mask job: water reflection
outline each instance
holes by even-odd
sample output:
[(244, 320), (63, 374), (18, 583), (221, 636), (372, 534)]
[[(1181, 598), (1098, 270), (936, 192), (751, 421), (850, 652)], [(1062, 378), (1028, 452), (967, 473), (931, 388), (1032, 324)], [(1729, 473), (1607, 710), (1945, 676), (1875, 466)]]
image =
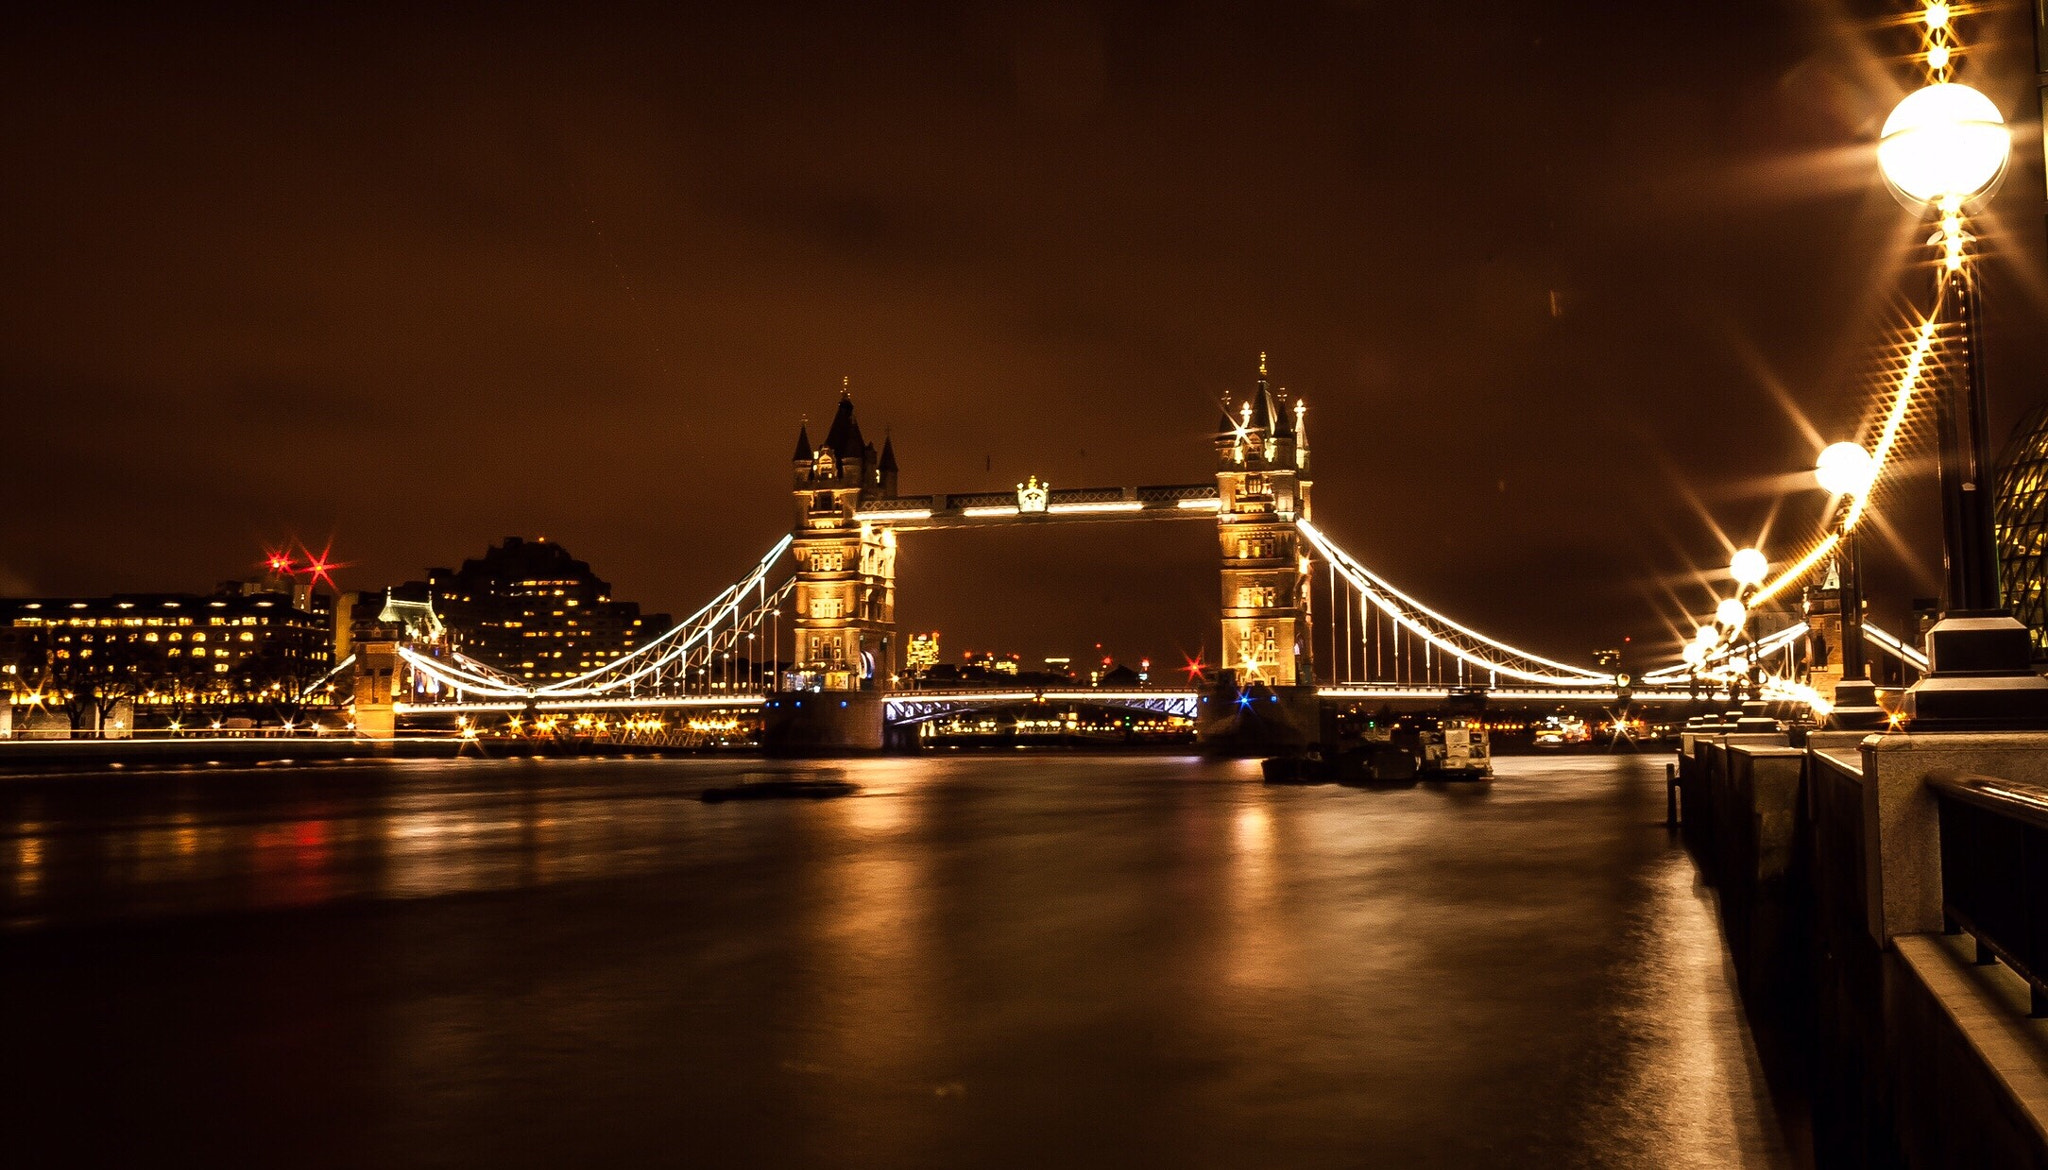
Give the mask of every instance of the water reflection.
[[(1152, 757), (960, 757), (849, 763), (863, 795), (832, 801), (698, 803), (697, 792), (769, 766), (729, 761), (466, 762), (369, 768), (227, 769), (0, 789), (0, 917), (11, 928), (0, 993), (47, 1006), (9, 1039), (21, 1058), (149, 1115), (148, 1140), (205, 1149), (204, 1122), (232, 1109), (242, 1149), (316, 1149), (326, 1164), (606, 1164), (1044, 1166), (1776, 1165), (1781, 1159), (1708, 909), (1664, 831), (1657, 761), (1505, 761), (1492, 788), (1265, 788), (1247, 765)], [(106, 1044), (81, 1047), (63, 1019), (93, 1018)], [(93, 949), (43, 924), (97, 923)], [(129, 923), (189, 920), (189, 928), (128, 930)], [(162, 1053), (177, 1052), (180, 1078), (162, 1078)]]
[(1784, 1164), (1790, 1159), (1782, 1134), (1762, 1121), (1770, 1114), (1760, 1062), (1736, 1000), (1734, 980), (1713, 915), (1697, 894), (1695, 870), (1683, 858), (1668, 858), (1643, 872), (1647, 897), (1631, 920), (1623, 959), (1603, 974), (1612, 984), (1610, 1025), (1617, 1036), (1611, 1075), (1583, 1116), (1590, 1137), (1639, 1152), (1646, 1164), (1676, 1168)]
[[(333, 766), (298, 770), (210, 768), (52, 781), (18, 780), (0, 791), (0, 838), (12, 847), (0, 851), (0, 922), (278, 907), (301, 907), (350, 898), (420, 898), (522, 888), (642, 871), (674, 863), (675, 817), (709, 778), (652, 760), (605, 764), (462, 761), (379, 767)], [(29, 818), (32, 807), (47, 808), (50, 822)]]
[(40, 887), (44, 845), (43, 839), (35, 834), (37, 826), (32, 824), (24, 826), (23, 835), (17, 838), (11, 870), (11, 886), (14, 898), (20, 902), (29, 902), (35, 899)]

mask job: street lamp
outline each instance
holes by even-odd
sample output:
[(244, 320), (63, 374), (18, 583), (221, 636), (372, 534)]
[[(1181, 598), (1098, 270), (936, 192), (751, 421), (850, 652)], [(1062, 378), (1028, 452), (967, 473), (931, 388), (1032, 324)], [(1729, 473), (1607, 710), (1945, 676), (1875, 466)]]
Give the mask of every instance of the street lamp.
[[(1751, 546), (1736, 551), (1731, 558), (1729, 571), (1738, 588), (1737, 595), (1721, 602), (1717, 608), (1716, 617), (1719, 624), (1727, 628), (1731, 645), (1744, 637), (1749, 604), (1769, 574), (1771, 564), (1763, 553)], [(1746, 659), (1748, 690), (1750, 699), (1761, 699), (1761, 668), (1754, 631), (1747, 631), (1750, 652)]]
[(1818, 456), (1814, 473), (1817, 483), (1832, 495), (1860, 497), (1867, 494), (1875, 478), (1875, 463), (1869, 452), (1858, 443), (1838, 442), (1828, 446)]
[(1831, 699), (1830, 723), (1837, 729), (1875, 728), (1885, 722), (1886, 714), (1877, 704), (1875, 685), (1868, 679), (1862, 623), (1860, 549), (1852, 522), (1853, 512), (1875, 482), (1876, 461), (1862, 445), (1841, 441), (1825, 448), (1816, 461), (1814, 473), (1817, 484), (1835, 498), (1834, 526), (1840, 542), (1835, 556), (1837, 608), (1840, 620), (1841, 666), (1839, 679)]
[(1747, 609), (1739, 599), (1731, 597), (1723, 599), (1718, 603), (1715, 613), (1716, 622), (1727, 630), (1731, 636), (1739, 634), (1747, 618)]
[(1744, 548), (1734, 553), (1729, 566), (1730, 574), (1745, 593), (1760, 586), (1769, 573), (1769, 560), (1756, 548)]
[(1987, 192), (2002, 174), (2010, 155), (2010, 135), (1994, 102), (1977, 90), (1961, 83), (1943, 82), (1926, 86), (1903, 99), (1891, 113), (1881, 129), (1878, 155), (1880, 168), (1893, 189), (1910, 207), (1952, 200), (1966, 203)]
[(1979, 295), (1962, 222), (1963, 208), (1988, 194), (2002, 174), (2010, 154), (2010, 135), (1994, 103), (1970, 87), (1942, 79), (1905, 97), (1886, 119), (1877, 152), (1879, 165), (1894, 194), (1915, 211), (1938, 215), (1939, 229), (1931, 241), (1940, 251), (1936, 313), (1951, 312), (1962, 377), (1947, 379), (1936, 395), (1935, 416), (1944, 527), (1946, 594), (1943, 618), (1928, 634), (1929, 671), (1906, 692), (1904, 710), (1909, 719), (1926, 724), (1956, 726), (2048, 722), (2048, 682), (2031, 671), (2028, 630), (2001, 606), (1994, 541)]

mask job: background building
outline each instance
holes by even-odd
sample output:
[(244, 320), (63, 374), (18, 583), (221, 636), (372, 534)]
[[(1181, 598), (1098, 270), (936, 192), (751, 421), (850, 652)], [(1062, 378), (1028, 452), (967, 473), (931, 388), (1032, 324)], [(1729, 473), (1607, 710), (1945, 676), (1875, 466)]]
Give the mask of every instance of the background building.
[(611, 587), (558, 543), (512, 537), (490, 548), (481, 558), (467, 559), (459, 570), (430, 569), (428, 581), (396, 588), (394, 596), (423, 599), (447, 626), (451, 640), (466, 654), (515, 677), (538, 682), (568, 678), (602, 666), (671, 628), (667, 614), (642, 615), (637, 604), (611, 600)]
[(337, 663), (347, 658), (360, 642), (376, 640), (436, 643), (445, 641), (447, 630), (434, 609), (428, 587), (421, 581), (379, 590), (342, 592), (334, 601), (334, 656)]
[(331, 672), (334, 663), (329, 616), (295, 606), (291, 593), (225, 592), (214, 594), (122, 594), (93, 598), (0, 599), (0, 673), (10, 680), (15, 704), (65, 712), (73, 729), (104, 728), (117, 707), (132, 703), (138, 720), (153, 716), (172, 723), (200, 710), (238, 704), (271, 706), (287, 719), (318, 697), (310, 692)]
[(1994, 515), (2002, 598), (2018, 619), (2030, 628), (2035, 662), (2048, 659), (2048, 403), (2031, 410), (2015, 428), (2000, 459)]
[(928, 634), (919, 633), (910, 635), (905, 645), (905, 673), (912, 677), (920, 677), (940, 661), (940, 633), (935, 631)]

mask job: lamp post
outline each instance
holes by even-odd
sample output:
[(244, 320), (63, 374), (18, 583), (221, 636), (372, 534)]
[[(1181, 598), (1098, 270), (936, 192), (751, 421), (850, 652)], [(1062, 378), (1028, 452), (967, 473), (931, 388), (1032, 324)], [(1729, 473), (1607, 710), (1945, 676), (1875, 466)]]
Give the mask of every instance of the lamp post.
[[(1886, 119), (1878, 147), (1879, 166), (1896, 197), (1921, 214), (1934, 213), (1940, 226), (1932, 240), (1939, 253), (1936, 313), (1948, 313), (1959, 360), (1947, 363), (1951, 374), (1936, 391), (1935, 415), (1943, 516), (1946, 589), (1944, 616), (1928, 634), (1929, 672), (1907, 691), (1903, 711), (1915, 724), (1956, 727), (2048, 723), (2048, 682), (2032, 672), (2028, 632), (2000, 603), (1992, 525), (1979, 295), (1963, 223), (1964, 209), (1994, 188), (2010, 156), (2010, 135), (1996, 106), (1977, 89), (1940, 79), (1905, 97)], [(1939, 15), (1944, 29), (1950, 14), (1944, 5)]]
[[(1712, 624), (1703, 624), (1696, 628), (1693, 641), (1685, 648), (1684, 659), (1691, 668), (1694, 696), (1698, 698), (1698, 687), (1701, 670), (1711, 665), (1711, 658), (1720, 641), (1719, 631)], [(1714, 694), (1711, 675), (1708, 680), (1707, 697), (1711, 700)]]
[(1814, 473), (1817, 484), (1835, 498), (1834, 526), (1840, 540), (1835, 558), (1838, 614), (1840, 618), (1841, 674), (1832, 697), (1831, 726), (1842, 730), (1874, 728), (1884, 723), (1887, 715), (1877, 703), (1875, 685), (1868, 677), (1863, 631), (1860, 550), (1853, 521), (1857, 504), (1870, 492), (1876, 473), (1875, 461), (1859, 443), (1839, 442), (1826, 447), (1817, 459)]
[(1770, 565), (1767, 557), (1755, 548), (1743, 548), (1734, 553), (1728, 569), (1738, 588), (1737, 596), (1721, 601), (1716, 610), (1717, 622), (1728, 629), (1731, 643), (1741, 636), (1747, 635), (1750, 647), (1747, 663), (1748, 694), (1752, 701), (1761, 700), (1761, 669), (1754, 632), (1748, 629), (1749, 603), (1769, 574)]
[[(2042, 125), (2044, 161), (2048, 161), (2048, 0), (2035, 0), (2033, 7), (2036, 81), (2040, 103), (2039, 108), (2043, 113)], [(2048, 183), (2048, 170), (2044, 170), (2044, 183)]]

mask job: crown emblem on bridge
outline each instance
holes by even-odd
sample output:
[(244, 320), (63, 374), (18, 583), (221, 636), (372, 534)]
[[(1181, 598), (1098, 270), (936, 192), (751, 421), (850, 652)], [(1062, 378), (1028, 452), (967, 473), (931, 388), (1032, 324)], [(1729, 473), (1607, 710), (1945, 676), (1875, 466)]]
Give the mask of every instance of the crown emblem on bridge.
[(1040, 483), (1034, 474), (1029, 477), (1029, 482), (1017, 484), (1018, 512), (1023, 513), (1046, 513), (1050, 485)]

